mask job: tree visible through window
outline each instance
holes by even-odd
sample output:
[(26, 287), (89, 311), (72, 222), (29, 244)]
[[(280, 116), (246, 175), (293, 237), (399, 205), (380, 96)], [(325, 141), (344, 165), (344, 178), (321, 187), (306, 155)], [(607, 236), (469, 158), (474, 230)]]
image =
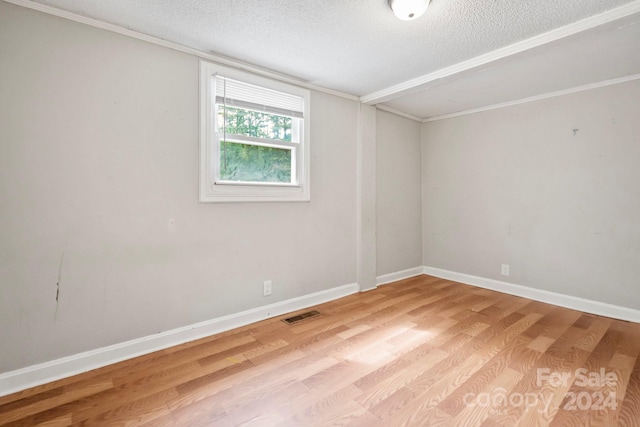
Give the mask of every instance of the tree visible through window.
[[(286, 141), (291, 142), (291, 138), (292, 118), (259, 112), (227, 106), (226, 108), (219, 109), (219, 125), (226, 124), (226, 132), (230, 134), (239, 134), (259, 138)], [(224, 130), (219, 129), (220, 133)], [(224, 117), (226, 113), (226, 120)]]

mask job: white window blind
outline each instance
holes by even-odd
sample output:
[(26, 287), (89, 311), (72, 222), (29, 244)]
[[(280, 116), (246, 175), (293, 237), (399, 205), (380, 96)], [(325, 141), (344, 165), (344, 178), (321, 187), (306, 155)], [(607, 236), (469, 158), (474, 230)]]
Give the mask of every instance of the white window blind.
[(244, 108), (267, 113), (299, 118), (304, 118), (304, 98), (294, 95), (242, 82), (225, 77), (216, 75), (215, 80), (216, 103), (229, 106)]

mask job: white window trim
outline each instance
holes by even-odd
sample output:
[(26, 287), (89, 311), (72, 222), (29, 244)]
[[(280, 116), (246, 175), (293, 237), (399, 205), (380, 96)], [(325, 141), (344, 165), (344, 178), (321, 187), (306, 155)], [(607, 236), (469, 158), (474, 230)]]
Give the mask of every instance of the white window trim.
[[(285, 201), (310, 201), (310, 91), (306, 89), (231, 68), (218, 65), (204, 61), (200, 61), (200, 202), (262, 202)], [(302, 163), (296, 184), (256, 183), (228, 182), (216, 182), (217, 170), (217, 164), (216, 160), (218, 146), (214, 132), (215, 97), (213, 93), (213, 80), (216, 75), (220, 75), (267, 88), (300, 96), (304, 99), (304, 126), (302, 140), (296, 148), (299, 152)]]

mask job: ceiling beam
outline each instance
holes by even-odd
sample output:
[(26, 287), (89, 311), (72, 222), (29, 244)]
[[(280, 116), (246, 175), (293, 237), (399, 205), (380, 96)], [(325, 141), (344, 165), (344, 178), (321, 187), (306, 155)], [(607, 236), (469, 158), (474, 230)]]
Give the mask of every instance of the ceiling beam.
[(626, 17), (640, 12), (640, 0), (636, 0), (627, 4), (584, 19), (549, 31), (530, 38), (450, 66), (360, 97), (360, 102), (373, 105), (391, 100), (404, 95), (415, 93), (433, 86), (444, 83), (458, 77), (465, 72), (474, 71), (483, 66), (491, 67), (492, 63), (511, 56), (576, 34)]

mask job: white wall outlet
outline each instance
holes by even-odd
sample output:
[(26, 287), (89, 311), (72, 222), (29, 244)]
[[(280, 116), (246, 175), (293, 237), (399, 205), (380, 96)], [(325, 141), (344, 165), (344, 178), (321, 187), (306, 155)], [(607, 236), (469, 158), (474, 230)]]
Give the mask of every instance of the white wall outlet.
[(510, 268), (508, 264), (502, 264), (501, 267), (501, 274), (504, 276), (509, 276), (510, 274)]
[(263, 295), (266, 296), (271, 295), (272, 291), (272, 281), (270, 280), (265, 280), (263, 284)]

